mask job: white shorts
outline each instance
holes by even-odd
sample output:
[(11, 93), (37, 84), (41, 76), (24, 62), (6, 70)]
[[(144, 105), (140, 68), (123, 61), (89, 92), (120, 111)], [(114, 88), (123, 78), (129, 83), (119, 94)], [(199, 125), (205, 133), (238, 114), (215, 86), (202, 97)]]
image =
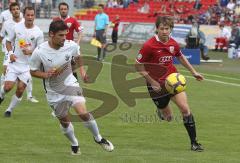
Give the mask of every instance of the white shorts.
[(9, 53), (5, 53), (4, 59), (3, 62), (3, 66), (8, 66), (10, 62), (10, 55), (7, 54)]
[(54, 112), (56, 116), (56, 117), (61, 118), (67, 116), (70, 108), (71, 107), (78, 103), (85, 103), (86, 101), (84, 97), (82, 96), (72, 96), (57, 94), (52, 94), (48, 93), (50, 94), (46, 94), (47, 100), (50, 106)]
[(18, 79), (23, 82), (27, 85), (28, 85), (29, 81), (30, 83), (31, 77), (30, 70), (28, 65), (18, 63), (14, 62), (8, 65), (5, 77), (5, 81), (11, 81), (16, 82), (17, 80)]

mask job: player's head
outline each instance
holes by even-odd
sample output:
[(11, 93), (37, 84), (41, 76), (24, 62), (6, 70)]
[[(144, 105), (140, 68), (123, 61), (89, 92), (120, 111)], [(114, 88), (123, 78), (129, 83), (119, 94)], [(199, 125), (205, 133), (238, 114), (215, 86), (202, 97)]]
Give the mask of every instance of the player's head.
[(219, 28), (222, 29), (224, 28), (224, 22), (220, 22), (219, 24)]
[(65, 17), (63, 18), (67, 17), (69, 9), (69, 5), (67, 3), (63, 2), (62, 2), (60, 3), (59, 3), (58, 7), (60, 15), (62, 16), (60, 17)]
[(174, 26), (174, 22), (172, 17), (168, 16), (160, 16), (158, 17), (157, 17), (155, 25), (156, 25), (156, 33), (157, 33), (160, 40), (164, 42), (167, 41), (168, 41), (168, 40), (170, 36), (170, 34)]
[(25, 21), (25, 24), (32, 25), (34, 21), (35, 17), (35, 11), (33, 7), (29, 6), (28, 6), (24, 8), (23, 13)]
[(103, 13), (104, 7), (104, 5), (102, 4), (100, 4), (99, 3), (98, 8), (99, 13)]
[(20, 16), (20, 5), (18, 3), (14, 2), (15, 3), (11, 3), (9, 7), (9, 9), (14, 19), (15, 18), (19, 18)]
[(59, 48), (63, 46), (66, 38), (66, 35), (68, 31), (68, 27), (64, 21), (62, 20), (54, 20), (56, 21), (52, 21), (49, 27), (49, 35), (51, 42), (51, 44), (55, 46), (55, 47), (59, 47)]
[(10, 4), (13, 3), (18, 2), (15, 0), (8, 0), (8, 6), (12, 5)]

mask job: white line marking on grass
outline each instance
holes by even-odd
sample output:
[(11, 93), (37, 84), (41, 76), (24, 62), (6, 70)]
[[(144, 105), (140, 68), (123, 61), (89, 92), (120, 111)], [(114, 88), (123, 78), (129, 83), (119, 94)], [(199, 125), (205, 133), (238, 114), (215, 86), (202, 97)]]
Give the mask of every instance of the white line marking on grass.
[[(206, 79), (207, 78), (203, 79), (206, 81), (213, 82), (221, 84), (233, 86), (240, 87), (240, 84), (228, 82), (218, 81), (220, 80)], [(211, 76), (216, 77), (228, 79), (239, 80), (240, 82), (240, 79), (236, 78), (227, 77), (216, 75), (208, 74), (204, 73), (200, 73), (207, 76)], [(113, 64), (110, 62), (101, 62), (108, 65), (113, 65), (126, 68), (127, 67), (129, 66), (127, 66), (117, 64)], [(185, 72), (189, 72), (190, 71), (180, 69), (180, 70)], [(195, 78), (191, 76), (188, 76), (184, 75), (187, 77), (195, 79)], [(89, 55), (87, 56), (91, 56), (93, 55)]]
[[(217, 80), (207, 79), (206, 78), (203, 80), (212, 82), (216, 83), (220, 83), (221, 84), (235, 86), (240, 87), (240, 84), (235, 83), (225, 82)], [(185, 74), (186, 77), (195, 79), (195, 78), (191, 76), (186, 76)]]
[[(200, 73), (206, 76), (210, 76), (220, 78), (227, 79), (240, 81), (240, 79), (238, 78), (229, 77), (217, 75), (204, 73)], [(181, 69), (178, 70), (185, 72), (189, 72), (189, 71)]]

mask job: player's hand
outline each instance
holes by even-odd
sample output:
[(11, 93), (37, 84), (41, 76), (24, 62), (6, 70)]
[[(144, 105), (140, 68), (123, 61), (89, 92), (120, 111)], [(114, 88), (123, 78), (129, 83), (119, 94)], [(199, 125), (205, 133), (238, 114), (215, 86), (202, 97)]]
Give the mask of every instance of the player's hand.
[(10, 56), (10, 60), (11, 62), (15, 62), (17, 58), (14, 54), (11, 54)]
[(196, 72), (197, 73), (193, 73), (193, 75), (195, 78), (195, 79), (199, 81), (204, 80), (204, 77), (200, 74)]
[(26, 48), (23, 48), (22, 51), (24, 54), (25, 55), (31, 55), (32, 53), (32, 51)]
[(153, 81), (151, 84), (151, 86), (155, 92), (160, 92), (162, 88), (161, 88), (160, 84), (156, 81)]
[(50, 70), (46, 72), (46, 74), (45, 78), (49, 78), (52, 77), (57, 76), (57, 69), (55, 68), (51, 69)]
[(90, 79), (89, 81), (89, 76), (86, 74), (85, 74), (82, 79), (83, 79), (84, 83), (89, 83)]

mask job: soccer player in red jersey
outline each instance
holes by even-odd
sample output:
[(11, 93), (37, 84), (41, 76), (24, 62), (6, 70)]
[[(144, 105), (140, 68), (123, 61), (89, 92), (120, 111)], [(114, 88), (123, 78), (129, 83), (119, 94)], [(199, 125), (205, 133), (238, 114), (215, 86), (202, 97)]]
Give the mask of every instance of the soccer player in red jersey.
[[(61, 19), (67, 24), (68, 28), (68, 32), (66, 36), (66, 40), (74, 40), (74, 31), (76, 31), (78, 35), (76, 42), (79, 46), (80, 44), (80, 43), (82, 36), (83, 27), (81, 26), (80, 25), (76, 19), (68, 15), (69, 9), (69, 5), (67, 3), (63, 2), (59, 3), (58, 7), (60, 15), (60, 17), (53, 18), (55, 19), (53, 20)], [(73, 72), (74, 76), (78, 79), (77, 74), (76, 72)]]
[(166, 16), (162, 17), (158, 17), (156, 21), (156, 26), (157, 34), (145, 42), (138, 55), (136, 59), (136, 68), (139, 73), (146, 79), (148, 90), (153, 101), (157, 107), (157, 112), (160, 118), (164, 120), (171, 121), (173, 117), (171, 109), (169, 105), (169, 101), (172, 100), (178, 107), (182, 114), (183, 118), (184, 125), (187, 131), (191, 141), (191, 150), (196, 151), (203, 151), (203, 147), (197, 142), (196, 135), (196, 131), (195, 122), (189, 106), (187, 101), (187, 97), (185, 92), (177, 93), (179, 94), (170, 95), (166, 90), (164, 83), (167, 76), (172, 73), (177, 72), (176, 68), (173, 64), (173, 57), (177, 57), (181, 64), (190, 71), (193, 76), (199, 81), (203, 80), (205, 78), (195, 70), (188, 61), (182, 53), (178, 44), (174, 39), (169, 36), (174, 26), (173, 18)]

